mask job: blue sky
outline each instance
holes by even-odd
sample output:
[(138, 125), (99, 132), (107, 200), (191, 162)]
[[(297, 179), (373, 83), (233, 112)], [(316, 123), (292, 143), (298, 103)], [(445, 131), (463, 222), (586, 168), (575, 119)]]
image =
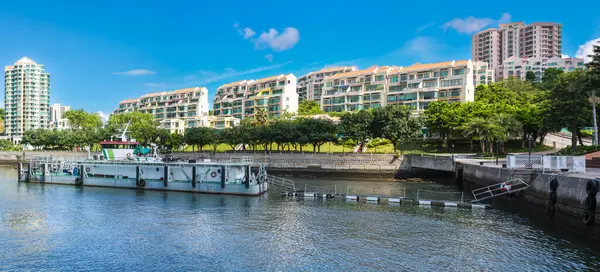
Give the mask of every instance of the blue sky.
[[(517, 21), (533, 22), (542, 21), (563, 23), (563, 54), (574, 56), (592, 47), (590, 41), (600, 38), (600, 15), (581, 10), (581, 5), (569, 6), (567, 2), (547, 1), (536, 7), (534, 12), (521, 5), (505, 6), (488, 6), (479, 1), (473, 3), (440, 1), (374, 1), (308, 1), (286, 3), (282, 1), (152, 1), (6, 1), (0, 10), (0, 26), (2, 37), (0, 44), (0, 59), (4, 65), (9, 65), (25, 55), (44, 65), (51, 74), (51, 101), (90, 111), (112, 112), (121, 100), (138, 97), (146, 93), (196, 86), (207, 86), (211, 101), (217, 86), (241, 79), (258, 78), (283, 73), (293, 73), (299, 76), (326, 66), (343, 65), (358, 65), (361, 69), (373, 65), (401, 65), (457, 59), (471, 59), (471, 33), (490, 27), (497, 27), (498, 22)], [(577, 1), (587, 5), (585, 10), (597, 10), (600, 6), (598, 1)]]

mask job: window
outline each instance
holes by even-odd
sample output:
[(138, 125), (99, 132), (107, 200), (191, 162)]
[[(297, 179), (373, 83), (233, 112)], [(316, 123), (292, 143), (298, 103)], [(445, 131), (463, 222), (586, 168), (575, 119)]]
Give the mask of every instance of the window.
[(462, 79), (457, 79), (453, 80), (446, 80), (442, 81), (442, 85), (443, 87), (454, 86), (462, 85)]
[(398, 98), (396, 95), (388, 95), (387, 97), (387, 101), (390, 102), (396, 102)]
[(409, 80), (414, 80), (414, 75), (409, 75)]
[(407, 85), (409, 89), (414, 89), (419, 88), (419, 84), (421, 83), (410, 83)]
[(405, 81), (407, 80), (407, 75), (401, 75), (400, 78), (400, 80)]
[(453, 76), (462, 75), (464, 74), (464, 69), (453, 69), (452, 74)]
[(398, 76), (391, 76), (390, 78), (390, 82), (393, 83), (398, 82)]
[(437, 81), (433, 81), (429, 80), (431, 81), (425, 81), (423, 82), (423, 86), (424, 88), (431, 87), (436, 87), (438, 86), (438, 82)]
[(440, 72), (440, 76), (444, 77), (447, 76), (448, 76), (448, 70), (443, 70)]
[(326, 82), (325, 86), (327, 87), (331, 87), (332, 86), (332, 82)]
[(285, 81), (279, 81), (279, 85), (281, 86), (285, 85)]
[(375, 81), (380, 81), (384, 80), (384, 75), (379, 75), (375, 76)]

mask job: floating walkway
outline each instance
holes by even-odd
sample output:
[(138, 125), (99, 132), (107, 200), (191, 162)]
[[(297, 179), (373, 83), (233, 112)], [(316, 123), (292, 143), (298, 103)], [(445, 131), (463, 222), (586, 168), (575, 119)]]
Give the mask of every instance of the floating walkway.
[(311, 192), (306, 193), (306, 192), (301, 191), (299, 192), (282, 192), (282, 196), (291, 197), (297, 197), (303, 199), (342, 199), (348, 202), (353, 202), (394, 205), (405, 204), (433, 207), (447, 207), (463, 209), (490, 209), (491, 206), (483, 204), (478, 204), (466, 202), (460, 202), (441, 200), (428, 200), (408, 198), (404, 196), (388, 196), (366, 195), (329, 194), (318, 194)]

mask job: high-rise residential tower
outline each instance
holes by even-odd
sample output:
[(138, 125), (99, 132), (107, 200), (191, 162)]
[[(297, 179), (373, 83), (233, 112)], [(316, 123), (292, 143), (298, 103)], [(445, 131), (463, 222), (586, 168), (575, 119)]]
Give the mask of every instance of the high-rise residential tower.
[(498, 29), (487, 29), (474, 34), (472, 38), (472, 57), (473, 61), (484, 61), (489, 63), (496, 72), (496, 78), (503, 78), (501, 66), (504, 60), (514, 56), (520, 58), (536, 58), (544, 62), (551, 58), (562, 56), (562, 25), (554, 23), (538, 22), (527, 25), (522, 22), (513, 22), (515, 23), (500, 24)]
[(5, 131), (7, 136), (21, 136), (26, 131), (40, 128), (47, 129), (50, 127), (50, 109), (49, 105), (50, 97), (50, 74), (46, 72), (43, 64), (39, 64), (24, 56), (12, 65), (5, 67)]
[(54, 104), (51, 106), (50, 117), (50, 128), (60, 130), (62, 130), (70, 128), (68, 120), (65, 118), (63, 118), (63, 114), (70, 110), (70, 106), (64, 106), (60, 104)]

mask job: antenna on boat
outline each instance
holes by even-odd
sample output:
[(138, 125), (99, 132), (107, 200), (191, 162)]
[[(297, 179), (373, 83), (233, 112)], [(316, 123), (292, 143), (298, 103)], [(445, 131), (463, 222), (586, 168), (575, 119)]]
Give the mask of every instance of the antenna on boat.
[(127, 124), (120, 137), (122, 141), (127, 141), (126, 134), (126, 133), (131, 122), (131, 120), (129, 120)]

